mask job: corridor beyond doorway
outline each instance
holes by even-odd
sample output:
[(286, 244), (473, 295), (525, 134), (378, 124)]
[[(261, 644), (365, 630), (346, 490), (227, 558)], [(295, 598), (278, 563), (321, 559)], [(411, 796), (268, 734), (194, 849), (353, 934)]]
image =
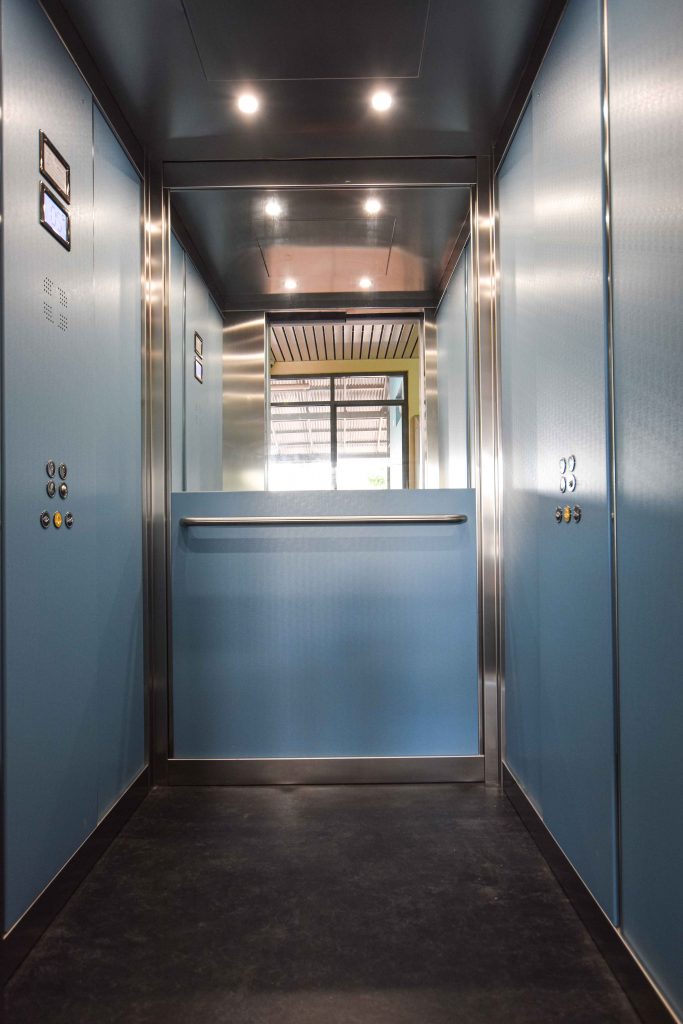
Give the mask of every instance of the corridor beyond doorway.
[(4, 1004), (6, 1024), (114, 1024), (229, 1024), (493, 1024), (546, 1024), (550, 1021), (572, 1024), (634, 1024), (638, 1019), (508, 801), (500, 792), (474, 785), (241, 788), (166, 788), (153, 791), (9, 983)]

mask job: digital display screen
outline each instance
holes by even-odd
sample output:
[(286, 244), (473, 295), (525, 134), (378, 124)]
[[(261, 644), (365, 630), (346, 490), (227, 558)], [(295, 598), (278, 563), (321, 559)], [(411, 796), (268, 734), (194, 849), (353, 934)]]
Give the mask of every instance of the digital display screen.
[(41, 184), (41, 197), (40, 220), (41, 224), (68, 249), (70, 249), (70, 218), (67, 212), (50, 192)]
[(199, 358), (195, 358), (195, 366), (194, 375), (197, 380), (201, 383), (203, 383), (203, 366), (202, 362)]

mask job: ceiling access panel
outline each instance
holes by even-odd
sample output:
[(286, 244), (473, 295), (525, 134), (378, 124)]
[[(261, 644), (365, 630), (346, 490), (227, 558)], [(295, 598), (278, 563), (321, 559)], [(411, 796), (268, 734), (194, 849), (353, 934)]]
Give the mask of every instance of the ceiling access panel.
[(364, 78), (414, 78), (419, 76), (430, 0), (309, 0), (262, 0), (257, 4), (250, 0), (183, 0), (183, 5), (204, 74), (208, 81), (310, 80)]

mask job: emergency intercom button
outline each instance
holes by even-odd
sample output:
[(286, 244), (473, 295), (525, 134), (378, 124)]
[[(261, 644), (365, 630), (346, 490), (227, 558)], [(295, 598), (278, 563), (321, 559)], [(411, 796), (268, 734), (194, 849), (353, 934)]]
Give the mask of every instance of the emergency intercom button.
[(50, 522), (50, 515), (46, 510), (41, 513), (40, 518), (40, 523), (43, 529), (49, 528)]
[(563, 517), (565, 523), (570, 523), (572, 516), (572, 510), (570, 505), (564, 506)]
[(56, 465), (53, 460), (49, 460), (46, 465), (46, 472), (49, 478), (54, 477), (56, 470)]
[(68, 472), (66, 464), (63, 463), (59, 465), (58, 470), (59, 476), (61, 480), (65, 480), (67, 476), (67, 472)]
[(71, 529), (74, 523), (74, 517), (71, 512), (67, 512), (64, 518), (64, 522), (67, 529)]
[(59, 494), (61, 499), (66, 499), (68, 495), (68, 488), (67, 484), (63, 482), (59, 487)]
[(52, 498), (55, 496), (56, 490), (56, 486), (54, 480), (49, 480), (46, 486), (46, 491), (49, 497)]
[(63, 519), (60, 512), (56, 512), (53, 517), (54, 526), (58, 529), (62, 526)]

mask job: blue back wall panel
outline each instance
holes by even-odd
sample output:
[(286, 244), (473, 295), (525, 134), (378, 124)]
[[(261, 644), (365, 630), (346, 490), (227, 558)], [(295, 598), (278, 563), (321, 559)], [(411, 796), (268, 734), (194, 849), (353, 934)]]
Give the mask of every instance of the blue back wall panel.
[[(437, 491), (173, 494), (172, 508), (173, 594), (173, 696), (174, 756), (184, 758), (467, 755), (479, 753), (476, 595), (475, 504), (474, 491)], [(467, 513), (467, 525), (179, 528), (180, 516), (360, 514)]]
[(614, 323), (617, 459), (618, 589), (620, 630), (621, 829), (622, 839), (623, 923), (625, 935), (677, 1009), (683, 1015), (683, 805), (681, 790), (683, 775), (683, 477), (680, 470), (683, 451), (683, 251), (681, 240), (683, 133), (683, 7), (679, 0), (662, 0), (646, 5), (634, 0), (609, 4), (609, 42), (614, 288)]

